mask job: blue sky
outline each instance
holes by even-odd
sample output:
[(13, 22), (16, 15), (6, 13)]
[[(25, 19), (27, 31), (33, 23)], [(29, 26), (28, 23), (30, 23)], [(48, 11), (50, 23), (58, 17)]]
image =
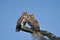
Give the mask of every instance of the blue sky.
[(21, 31), (17, 33), (18, 32), (15, 32), (16, 23), (18, 19), (21, 15), (22, 12), (25, 11), (27, 11), (30, 15), (30, 13), (34, 14), (35, 18), (36, 19), (37, 19), (41, 28), (41, 30), (46, 30), (56, 35), (56, 36), (60, 36), (60, 0), (0, 0), (0, 40), (31, 40), (32, 38), (31, 34)]

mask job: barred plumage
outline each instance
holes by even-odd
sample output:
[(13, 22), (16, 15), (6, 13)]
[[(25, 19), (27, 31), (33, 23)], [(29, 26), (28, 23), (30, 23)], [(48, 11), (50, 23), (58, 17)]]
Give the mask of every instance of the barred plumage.
[(19, 32), (22, 26), (23, 27), (24, 27), (26, 23), (27, 19), (27, 12), (23, 12), (21, 17), (18, 19), (16, 27), (16, 31)]
[(27, 21), (29, 25), (30, 25), (33, 30), (39, 30), (40, 29), (37, 19), (36, 21), (33, 15), (34, 14), (29, 14), (31, 15), (28, 15), (28, 17)]

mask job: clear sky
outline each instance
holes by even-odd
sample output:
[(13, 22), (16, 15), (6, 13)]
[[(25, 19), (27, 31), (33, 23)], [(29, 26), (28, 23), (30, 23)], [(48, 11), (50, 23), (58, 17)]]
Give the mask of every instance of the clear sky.
[(16, 23), (18, 19), (21, 15), (21, 13), (24, 11), (28, 11), (26, 12), (34, 14), (34, 16), (38, 21), (41, 28), (41, 30), (46, 30), (56, 35), (56, 36), (60, 36), (60, 0), (0, 0), (0, 40), (31, 40), (32, 38), (31, 34), (27, 33), (22, 31), (17, 33), (15, 30), (16, 26)]

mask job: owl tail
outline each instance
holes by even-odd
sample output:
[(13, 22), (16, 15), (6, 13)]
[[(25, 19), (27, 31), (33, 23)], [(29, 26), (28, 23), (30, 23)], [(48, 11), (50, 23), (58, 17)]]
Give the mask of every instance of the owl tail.
[(21, 25), (16, 25), (16, 32), (19, 32), (21, 29)]
[(38, 25), (38, 30), (40, 30), (40, 27)]

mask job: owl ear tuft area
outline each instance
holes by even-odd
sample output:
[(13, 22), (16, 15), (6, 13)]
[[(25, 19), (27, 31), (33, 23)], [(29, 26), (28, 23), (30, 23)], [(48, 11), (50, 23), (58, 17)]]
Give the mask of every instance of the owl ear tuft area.
[(27, 15), (27, 12), (22, 12), (22, 15)]

